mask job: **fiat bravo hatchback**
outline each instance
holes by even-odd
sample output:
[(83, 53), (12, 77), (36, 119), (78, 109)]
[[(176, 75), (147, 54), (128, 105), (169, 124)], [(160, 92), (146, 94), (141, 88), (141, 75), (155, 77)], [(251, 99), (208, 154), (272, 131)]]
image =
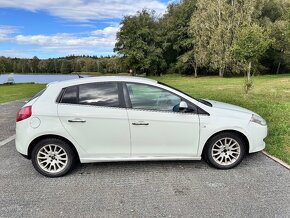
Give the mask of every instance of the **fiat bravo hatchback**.
[(86, 163), (116, 161), (191, 160), (199, 160), (203, 157), (211, 165), (220, 169), (228, 169), (237, 166), (242, 160), (245, 154), (259, 151), (265, 148), (264, 139), (267, 135), (267, 128), (265, 120), (252, 111), (237, 106), (210, 100), (196, 99), (176, 89), (151, 79), (132, 77), (111, 77), (94, 77), (51, 83), (46, 88), (31, 99), (19, 112), (16, 119), (16, 148), (24, 156), (32, 160), (32, 164), (37, 171), (45, 176), (52, 177), (62, 176), (71, 170), (76, 162)]

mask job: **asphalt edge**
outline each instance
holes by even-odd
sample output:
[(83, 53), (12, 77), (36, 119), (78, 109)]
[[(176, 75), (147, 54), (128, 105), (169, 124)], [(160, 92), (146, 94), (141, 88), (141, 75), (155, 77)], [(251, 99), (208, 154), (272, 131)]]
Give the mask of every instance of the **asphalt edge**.
[(265, 151), (263, 149), (262, 153), (271, 159), (283, 166), (289, 170), (290, 170), (290, 165), (289, 165), (281, 160), (269, 154)]
[(28, 99), (19, 99), (17, 100), (5, 102), (0, 103), (0, 107), (2, 105), (8, 105), (8, 104), (21, 102), (26, 103), (24, 102)]

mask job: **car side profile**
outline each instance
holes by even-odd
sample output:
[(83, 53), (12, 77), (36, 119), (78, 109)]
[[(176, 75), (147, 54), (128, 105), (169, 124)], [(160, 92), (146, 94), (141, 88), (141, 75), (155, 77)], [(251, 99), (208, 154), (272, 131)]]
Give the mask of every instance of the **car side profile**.
[(104, 76), (85, 78), (48, 84), (46, 88), (31, 99), (19, 112), (16, 119), (16, 149), (24, 156), (32, 160), (32, 164), (39, 173), (49, 177), (63, 176), (73, 168), (75, 162), (87, 163), (98, 162), (130, 161), (177, 160), (199, 160), (203, 158), (214, 167), (221, 169), (229, 169), (238, 165), (242, 160), (245, 154), (260, 151), (265, 148), (264, 139), (267, 135), (267, 126), (265, 120), (252, 111), (237, 106), (210, 100), (196, 99), (176, 89), (157, 81), (145, 78), (120, 76), (121, 77)]

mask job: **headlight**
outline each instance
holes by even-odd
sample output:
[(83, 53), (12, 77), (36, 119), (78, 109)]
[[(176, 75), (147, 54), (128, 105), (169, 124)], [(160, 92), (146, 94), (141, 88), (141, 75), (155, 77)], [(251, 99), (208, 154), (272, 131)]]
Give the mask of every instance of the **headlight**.
[(253, 114), (251, 118), (250, 122), (253, 122), (261, 125), (266, 126), (266, 121), (261, 117), (257, 115)]

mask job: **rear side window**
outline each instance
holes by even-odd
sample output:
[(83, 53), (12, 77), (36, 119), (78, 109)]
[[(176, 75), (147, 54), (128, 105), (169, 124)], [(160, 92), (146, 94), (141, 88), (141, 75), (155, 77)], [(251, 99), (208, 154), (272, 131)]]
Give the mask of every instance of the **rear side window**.
[(120, 103), (119, 102), (118, 91), (118, 87), (117, 83), (113, 83), (107, 82), (109, 83), (94, 83), (79, 85), (79, 104), (93, 105), (98, 106), (115, 107), (119, 107)]
[(61, 103), (76, 104), (78, 103), (77, 98), (77, 86), (70, 86), (72, 87), (67, 87), (64, 92), (61, 102)]
[(114, 107), (118, 107), (120, 106), (118, 90), (118, 86), (117, 83), (109, 82), (105, 82), (107, 83), (94, 83), (84, 84), (77, 86), (67, 87), (64, 91), (62, 95), (61, 103), (75, 104), (92, 105), (97, 106)]

